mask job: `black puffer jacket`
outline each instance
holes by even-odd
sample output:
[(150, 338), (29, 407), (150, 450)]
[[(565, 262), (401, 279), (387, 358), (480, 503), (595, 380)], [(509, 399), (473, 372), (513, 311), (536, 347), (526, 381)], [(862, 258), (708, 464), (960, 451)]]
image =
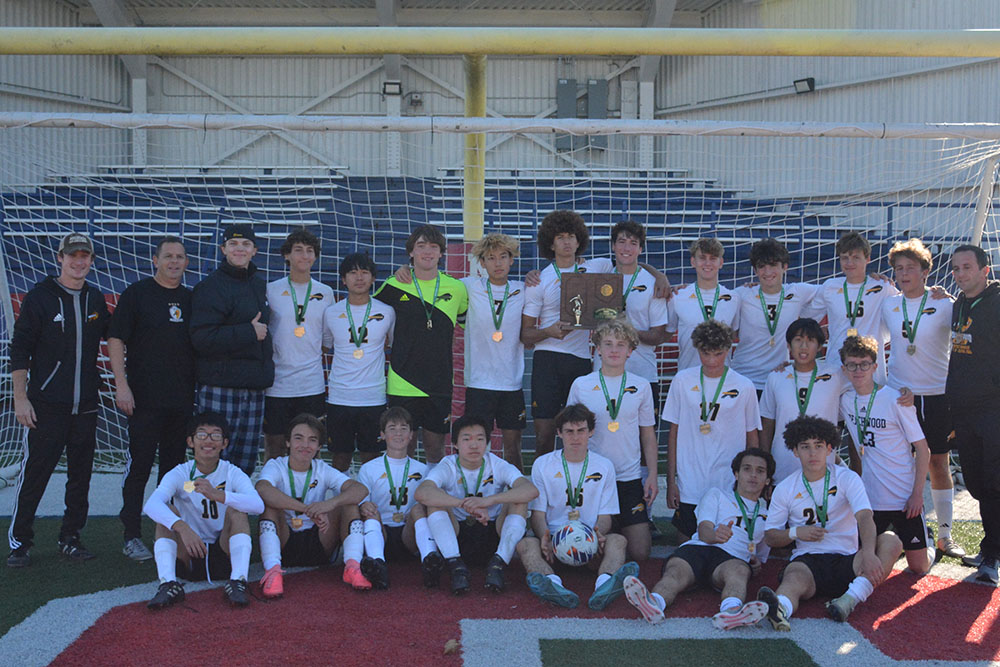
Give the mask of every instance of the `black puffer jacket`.
[(969, 300), (963, 292), (953, 305), (952, 332), (953, 342), (946, 388), (946, 393), (952, 412), (957, 416), (975, 415), (998, 410), (1000, 406), (1000, 282), (990, 281), (982, 294)]
[(273, 384), (274, 374), (271, 333), (262, 341), (258, 341), (251, 321), (260, 312), (259, 322), (268, 324), (270, 311), (267, 301), (266, 282), (258, 275), (256, 267), (252, 262), (247, 269), (237, 269), (224, 260), (219, 268), (195, 286), (193, 291), (190, 336), (196, 354), (197, 380), (200, 384), (232, 388), (265, 389)]

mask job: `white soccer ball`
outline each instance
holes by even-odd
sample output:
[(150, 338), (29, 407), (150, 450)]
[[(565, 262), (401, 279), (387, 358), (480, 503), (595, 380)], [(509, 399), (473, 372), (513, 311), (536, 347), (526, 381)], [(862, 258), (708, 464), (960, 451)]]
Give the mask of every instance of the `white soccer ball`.
[(552, 535), (552, 542), (554, 554), (559, 561), (571, 566), (580, 566), (586, 564), (598, 553), (598, 542), (597, 535), (591, 527), (579, 521), (574, 520), (569, 522)]

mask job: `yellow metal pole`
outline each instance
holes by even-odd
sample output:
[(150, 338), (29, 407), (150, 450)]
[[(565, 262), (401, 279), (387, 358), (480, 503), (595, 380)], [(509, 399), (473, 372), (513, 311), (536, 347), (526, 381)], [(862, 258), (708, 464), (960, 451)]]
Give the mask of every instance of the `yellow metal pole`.
[[(484, 223), (486, 133), (472, 133), (465, 136), (463, 225), (465, 242), (475, 242), (482, 238)], [(465, 117), (485, 117), (486, 113), (487, 86), (486, 81), (486, 63), (487, 59), (485, 55), (465, 55), (464, 64), (466, 80), (465, 103)]]
[(88, 28), (34, 27), (0, 28), (0, 55), (74, 55), (97, 54), (128, 55), (281, 55), (293, 54), (356, 55), (368, 54), (443, 55), (527, 54), (542, 55), (698, 55), (942, 57), (1000, 57), (1000, 29), (933, 30), (752, 29), (608, 28), (522, 28), (346, 27), (194, 28), (144, 27)]

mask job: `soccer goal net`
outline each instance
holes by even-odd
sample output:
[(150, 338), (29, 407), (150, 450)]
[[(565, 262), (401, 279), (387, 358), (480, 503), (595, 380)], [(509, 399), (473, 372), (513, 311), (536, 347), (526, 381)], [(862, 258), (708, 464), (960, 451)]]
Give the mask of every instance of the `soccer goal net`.
[[(191, 121), (171, 129), (140, 129), (108, 123), (104, 128), (8, 127), (0, 132), (0, 330), (3, 336), (0, 375), (0, 468), (14, 472), (23, 452), (23, 429), (14, 421), (7, 345), (23, 294), (46, 275), (56, 274), (55, 251), (60, 237), (72, 230), (86, 232), (94, 238), (97, 256), (91, 277), (112, 303), (129, 283), (152, 274), (151, 256), (158, 239), (167, 233), (183, 237), (191, 260), (186, 282), (190, 287), (218, 265), (221, 231), (228, 222), (253, 221), (262, 240), (257, 262), (271, 281), (285, 270), (277, 249), (290, 230), (304, 225), (319, 235), (324, 246), (315, 274), (343, 295), (337, 272), (339, 259), (349, 252), (369, 252), (377, 263), (380, 281), (408, 260), (403, 241), (414, 227), (429, 222), (443, 227), (450, 242), (446, 269), (459, 276), (470, 270), (463, 236), (464, 138), (459, 127), (413, 130), (387, 121), (381, 131), (308, 131), (296, 129), (212, 130)], [(487, 132), (482, 231), (507, 233), (521, 240), (521, 254), (512, 272), (519, 276), (542, 265), (535, 241), (539, 221), (553, 209), (575, 209), (587, 220), (592, 236), (588, 256), (609, 256), (611, 226), (628, 218), (647, 226), (645, 261), (666, 271), (674, 285), (694, 280), (686, 248), (698, 236), (717, 237), (727, 249), (721, 281), (732, 288), (753, 278), (747, 255), (752, 242), (769, 236), (784, 242), (792, 255), (788, 280), (820, 281), (839, 272), (833, 243), (847, 229), (864, 233), (873, 244), (873, 270), (888, 272), (887, 253), (894, 242), (920, 236), (935, 255), (931, 282), (951, 287), (947, 264), (950, 249), (979, 235), (991, 255), (997, 244), (994, 179), (1000, 142), (932, 136), (888, 139), (805, 136), (709, 136), (697, 126), (639, 133), (621, 131), (612, 120), (600, 128), (574, 132)], [(123, 465), (127, 440), (125, 417), (115, 409), (110, 371), (106, 370), (99, 419), (97, 466), (115, 470)], [(672, 377), (676, 345), (670, 342), (659, 349), (661, 381)], [(455, 347), (456, 385), (461, 384), (464, 353), (460, 339)], [(524, 448), (533, 446), (529, 425)]]

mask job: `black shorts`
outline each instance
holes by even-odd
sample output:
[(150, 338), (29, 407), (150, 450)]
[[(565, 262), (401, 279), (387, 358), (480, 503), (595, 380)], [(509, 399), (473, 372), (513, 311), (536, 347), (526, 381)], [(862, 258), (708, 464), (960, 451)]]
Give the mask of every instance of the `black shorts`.
[(909, 551), (925, 549), (935, 544), (930, 536), (922, 514), (912, 518), (907, 518), (905, 511), (885, 511), (877, 510), (872, 513), (878, 535), (887, 531), (891, 525), (893, 531), (902, 542), (904, 550)]
[(385, 526), (385, 557), (387, 562), (403, 562), (416, 560), (415, 554), (408, 549), (403, 541), (402, 537), (404, 526)]
[(684, 503), (680, 503), (679, 507), (674, 513), (671, 523), (682, 534), (693, 538), (697, 533), (697, 520), (695, 512), (696, 508), (696, 504)]
[(209, 545), (206, 559), (190, 559), (190, 568), (185, 560), (177, 559), (176, 570), (178, 576), (192, 582), (203, 581), (207, 580), (206, 571), (206, 560), (207, 558), (207, 572), (213, 582), (221, 582), (229, 579), (231, 572), (231, 562), (229, 554), (225, 553), (217, 541)]
[(485, 566), (496, 551), (499, 545), (499, 537), (495, 519), (484, 525), (475, 520), (471, 526), (465, 519), (459, 523), (458, 542), (461, 556), (467, 565), (480, 567)]
[(914, 395), (914, 403), (919, 423), (923, 431), (931, 453), (936, 454), (948, 454), (954, 445), (948, 439), (953, 429), (950, 407), (945, 395), (918, 396)]
[(324, 406), (325, 402), (325, 394), (321, 393), (316, 395), (299, 397), (277, 397), (265, 396), (265, 402), (263, 430), (266, 435), (285, 435), (290, 421), (300, 414), (305, 413), (310, 414), (318, 418), (323, 418), (325, 414)]
[(664, 573), (671, 558), (680, 558), (689, 564), (693, 571), (697, 583), (705, 587), (715, 588), (712, 582), (712, 576), (717, 568), (722, 564), (730, 560), (735, 560), (743, 564), (750, 570), (749, 563), (733, 556), (720, 547), (705, 545), (684, 545), (677, 548), (664, 564), (663, 569)]
[(389, 407), (399, 406), (404, 408), (410, 413), (413, 420), (414, 429), (421, 428), (433, 433), (446, 436), (450, 431), (452, 405), (450, 396), (426, 396), (422, 397), (414, 396), (402, 396), (388, 395), (387, 402)]
[(855, 554), (846, 555), (836, 554), (810, 554), (802, 555), (794, 559), (791, 563), (801, 563), (807, 566), (812, 574), (816, 588), (816, 596), (835, 598), (844, 594), (850, 584), (857, 576), (854, 571), (854, 562)]
[(540, 350), (533, 353), (531, 376), (532, 413), (534, 419), (554, 419), (557, 413), (565, 406), (572, 383), (577, 378), (592, 372), (592, 359), (582, 359), (571, 354)]
[(526, 414), (523, 390), (505, 391), (470, 388), (466, 388), (465, 399), (465, 414), (484, 418), (489, 425), (495, 423), (501, 430), (523, 430), (526, 425)]
[(352, 454), (356, 450), (363, 452), (376, 453), (384, 450), (385, 444), (380, 438), (380, 418), (386, 406), (347, 406), (326, 404), (328, 443), (330, 453)]
[(650, 384), (653, 400), (654, 415), (658, 418), (661, 413), (660, 396), (660, 383), (657, 381), (651, 381)]
[(617, 526), (621, 528), (648, 522), (648, 518), (642, 483), (640, 479), (616, 482), (619, 502), (619, 512), (616, 522)]
[(299, 531), (291, 531), (288, 539), (282, 548), (282, 565), (290, 567), (299, 566), (318, 566), (327, 564), (330, 556), (326, 552), (319, 538), (319, 528), (314, 524), (311, 528)]

